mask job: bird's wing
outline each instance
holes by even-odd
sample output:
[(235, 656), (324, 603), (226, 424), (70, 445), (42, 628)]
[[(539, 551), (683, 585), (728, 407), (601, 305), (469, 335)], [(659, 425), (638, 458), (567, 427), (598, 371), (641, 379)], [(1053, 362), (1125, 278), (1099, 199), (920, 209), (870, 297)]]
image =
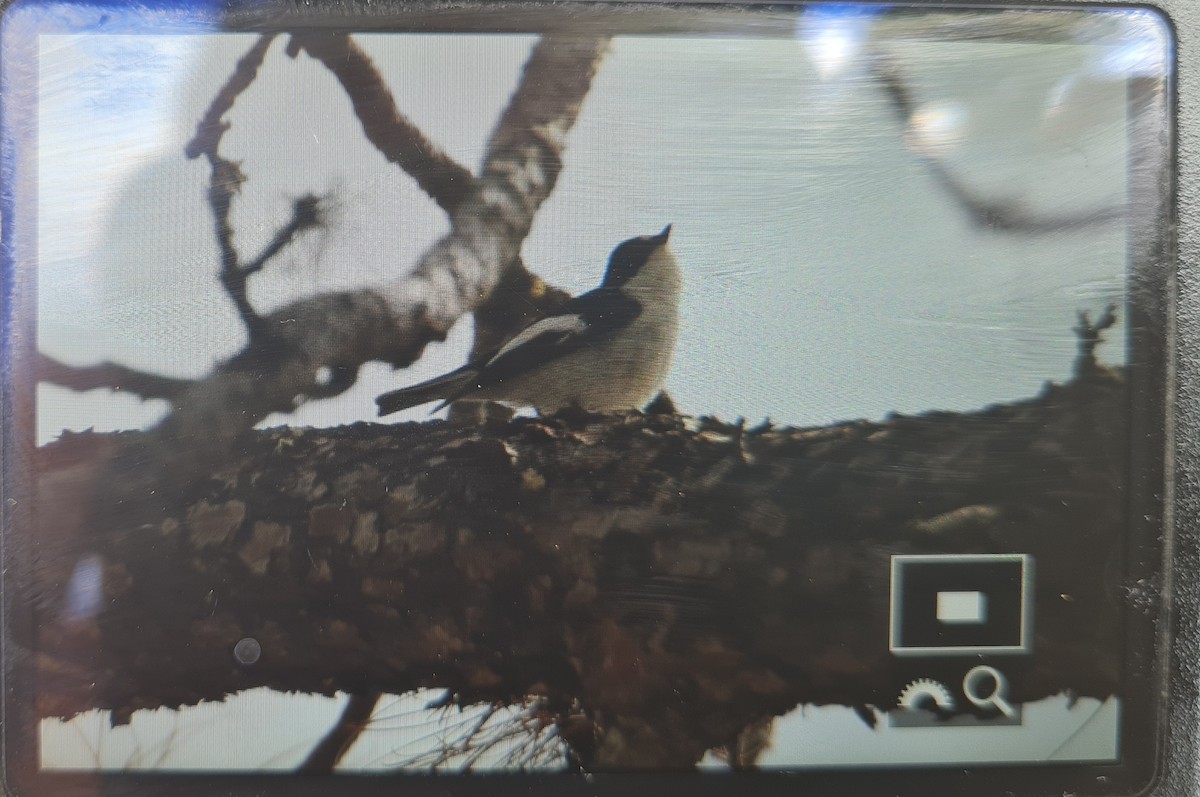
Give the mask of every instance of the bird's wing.
[(497, 384), (588, 346), (602, 342), (630, 324), (642, 311), (641, 303), (619, 290), (599, 288), (568, 301), (561, 313), (538, 321), (521, 331), (494, 353), (472, 364), (480, 372), (477, 382), (480, 387)]

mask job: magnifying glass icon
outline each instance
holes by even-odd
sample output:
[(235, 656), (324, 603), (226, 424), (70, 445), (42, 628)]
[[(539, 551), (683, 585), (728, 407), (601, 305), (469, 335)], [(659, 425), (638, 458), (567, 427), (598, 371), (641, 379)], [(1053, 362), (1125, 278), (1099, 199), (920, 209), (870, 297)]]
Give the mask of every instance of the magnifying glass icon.
[(980, 708), (994, 708), (1011, 719), (1016, 717), (1018, 711), (1006, 700), (1008, 688), (1007, 680), (1000, 671), (990, 666), (980, 665), (967, 672), (963, 681), (963, 693), (971, 703)]

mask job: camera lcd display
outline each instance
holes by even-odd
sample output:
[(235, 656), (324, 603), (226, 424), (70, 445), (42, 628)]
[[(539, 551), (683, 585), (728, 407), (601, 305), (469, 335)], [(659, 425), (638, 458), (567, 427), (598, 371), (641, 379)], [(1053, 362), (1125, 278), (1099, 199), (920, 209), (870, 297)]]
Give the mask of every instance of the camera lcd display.
[(934, 10), (906, 6), (400, 5), (349, 16), (318, 11), (42, 2), (10, 4), (3, 26), (5, 509), (9, 768), (32, 779), (96, 773), (521, 773), (750, 771), (822, 775), (983, 771), (1144, 785), (1151, 772), (1161, 673), (1154, 654), (1161, 578), (1164, 343), (1168, 294), (1172, 36), (1162, 16), (1146, 9)]

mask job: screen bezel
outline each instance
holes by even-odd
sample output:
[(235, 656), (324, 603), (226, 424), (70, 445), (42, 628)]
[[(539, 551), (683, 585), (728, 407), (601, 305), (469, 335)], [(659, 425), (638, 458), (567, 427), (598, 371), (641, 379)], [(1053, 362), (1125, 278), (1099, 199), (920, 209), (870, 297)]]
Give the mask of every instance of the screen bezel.
[[(649, 793), (682, 786), (704, 793), (724, 793), (731, 789), (841, 791), (848, 789), (870, 793), (1047, 794), (1071, 790), (1081, 793), (1122, 794), (1143, 791), (1157, 778), (1167, 790), (1182, 777), (1180, 750), (1194, 750), (1194, 714), (1189, 728), (1177, 727), (1180, 711), (1194, 710), (1194, 680), (1178, 652), (1195, 650), (1193, 572), (1178, 570), (1162, 574), (1172, 616), (1130, 614), (1126, 682), (1138, 684), (1140, 699), (1131, 699), (1122, 719), (1123, 763), (1115, 765), (973, 766), (966, 769), (765, 772), (736, 777), (684, 774), (599, 775), (584, 781), (568, 776), (493, 775), (472, 777), (409, 775), (339, 775), (337, 782), (369, 794), (398, 787), (456, 792), (543, 789), (550, 791), (613, 789)], [(1186, 407), (1178, 407), (1179, 417), (1167, 412), (1174, 394), (1172, 378), (1175, 261), (1170, 234), (1185, 216), (1187, 190), (1180, 192), (1178, 216), (1172, 209), (1173, 189), (1159, 194), (1165, 206), (1134, 222), (1135, 234), (1159, 243), (1162, 249), (1134, 268), (1144, 279), (1129, 325), (1143, 333), (1135, 363), (1131, 437), (1146, 442), (1134, 448), (1131, 518), (1164, 515), (1164, 547), (1153, 544), (1157, 533), (1130, 540), (1130, 576), (1158, 579), (1164, 562), (1180, 561), (1179, 553), (1195, 550), (1191, 531), (1171, 523), (1170, 496), (1162, 490), (1172, 466), (1172, 427), (1189, 428)], [(210, 793), (215, 788), (284, 794), (319, 793), (330, 788), (329, 781), (292, 775), (99, 773), (83, 775), (35, 772), (36, 740), (20, 732), (32, 719), (32, 675), (11, 643), (13, 625), (6, 628), (4, 741), (6, 778), (21, 793), (152, 793), (169, 788), (182, 793)], [(276, 26), (281, 13), (289, 27), (336, 27), (345, 23), (327, 10), (300, 5), (254, 6), (236, 9), (224, 18), (225, 30), (254, 31)], [(6, 493), (20, 494), (27, 471), (13, 465), (23, 460), (15, 428), (32, 417), (32, 401), (16, 392), (5, 396), (3, 433)], [(512, 13), (518, 4), (504, 7), (505, 19), (487, 29), (538, 32), (553, 27), (562, 14), (616, 5), (581, 2), (564, 9), (521, 3), (530, 15)], [(5, 322), (5, 347), (12, 347), (12, 332), (32, 323), (31, 288), (14, 269), (7, 269), (4, 293), (17, 297)], [(1146, 138), (1158, 144), (1133, 153), (1151, 164), (1135, 173), (1154, 187), (1169, 179), (1175, 139)], [(1200, 18), (1177, 2), (1138, 7), (1160, 9), (1177, 29), (1178, 85), (1185, 85), (1188, 22)], [(1178, 102), (1176, 122), (1180, 146), (1175, 173), (1185, 190), (1193, 173), (1184, 142), (1199, 129), (1190, 102)], [(1164, 699), (1166, 624), (1177, 620), (1174, 694), (1190, 696), (1185, 702)], [(356, 8), (355, 30), (395, 30), (387, 4)], [(7, 623), (30, 623), (29, 615), (16, 601), (20, 588), (9, 578), (3, 586)], [(5, 536), (5, 565), (19, 567), (31, 552)], [(1117, 6), (1121, 3), (1030, 3), (1019, 7), (1066, 8)], [(6, 367), (18, 372), (30, 353), (7, 349)], [(1180, 252), (1196, 245), (1189, 226), (1179, 227)], [(1200, 330), (1191, 329), (1180, 312), (1181, 340), (1200, 340)], [(1168, 81), (1167, 93), (1159, 95), (1168, 112), (1176, 104), (1175, 83)], [(956, 3), (959, 8), (1012, 8), (1017, 4)], [(1180, 378), (1188, 385), (1198, 369), (1180, 361)], [(5, 506), (5, 529), (20, 521), (19, 510)], [(1185, 467), (1196, 458), (1197, 451), (1180, 449), (1180, 463)], [(1179, 303), (1187, 307), (1187, 283), (1181, 271)], [(912, 8), (950, 8), (944, 3), (911, 2)], [(11, 109), (7, 123), (20, 127), (20, 109)], [(5, 214), (5, 238), (12, 241), (11, 214)], [(5, 63), (12, 63), (21, 55), (9, 52)], [(657, 4), (643, 0), (636, 5), (651, 8)], [(759, 7), (790, 4), (747, 3)], [(5, 202), (23, 201), (20, 193)]]

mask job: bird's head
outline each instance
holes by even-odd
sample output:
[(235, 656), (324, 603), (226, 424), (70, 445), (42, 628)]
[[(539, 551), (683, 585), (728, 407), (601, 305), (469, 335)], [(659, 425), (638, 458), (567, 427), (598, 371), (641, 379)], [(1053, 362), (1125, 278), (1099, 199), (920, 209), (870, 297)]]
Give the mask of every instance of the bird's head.
[(635, 278), (656, 252), (666, 246), (673, 225), (667, 225), (658, 235), (637, 237), (625, 241), (618, 245), (611, 254), (603, 283), (604, 288), (618, 288)]

